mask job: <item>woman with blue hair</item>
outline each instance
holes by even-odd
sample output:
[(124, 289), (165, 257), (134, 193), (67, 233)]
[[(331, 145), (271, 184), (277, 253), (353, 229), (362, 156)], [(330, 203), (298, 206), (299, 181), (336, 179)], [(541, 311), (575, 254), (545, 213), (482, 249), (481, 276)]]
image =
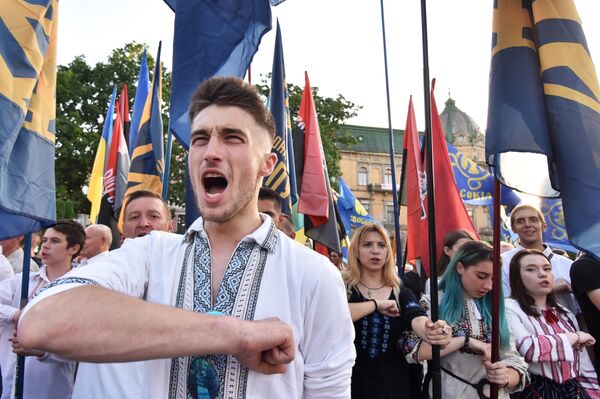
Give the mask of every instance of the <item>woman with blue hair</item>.
[[(487, 243), (475, 241), (464, 244), (450, 262), (442, 278), (439, 296), (440, 319), (444, 320), (452, 327), (453, 335), (449, 345), (441, 349), (442, 397), (453, 398), (483, 398), (489, 396), (489, 387), (492, 383), (500, 386), (498, 398), (508, 399), (510, 393), (523, 389), (527, 379), (527, 365), (516, 350), (504, 313), (503, 299), (500, 308), (500, 361), (492, 364), (491, 359), (492, 294), (491, 296), (493, 270), (492, 249)], [(409, 362), (416, 363), (431, 359), (431, 346), (410, 333), (404, 340), (403, 344)], [(429, 295), (424, 295), (421, 301), (422, 306), (429, 311), (430, 307)], [(424, 389), (429, 389), (429, 379), (426, 375)]]

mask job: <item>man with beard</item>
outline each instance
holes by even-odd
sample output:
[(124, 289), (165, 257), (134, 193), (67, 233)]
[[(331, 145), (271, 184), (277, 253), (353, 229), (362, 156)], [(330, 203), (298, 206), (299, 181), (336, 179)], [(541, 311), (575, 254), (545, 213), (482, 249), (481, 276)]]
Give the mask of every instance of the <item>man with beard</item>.
[[(228, 398), (349, 398), (351, 369), (355, 358), (354, 333), (341, 277), (323, 256), (299, 245), (279, 232), (271, 219), (261, 217), (257, 205), (259, 189), (263, 178), (273, 171), (277, 156), (271, 152), (274, 136), (274, 123), (255, 89), (237, 78), (213, 78), (204, 82), (193, 95), (190, 108), (191, 130), (188, 165), (197, 204), (202, 214), (183, 236), (155, 231), (140, 239), (128, 240), (99, 267), (81, 269), (59, 281), (32, 301), (21, 321), (19, 336), (23, 344), (85, 361), (130, 361), (152, 359), (136, 397), (172, 398), (203, 397)], [(211, 316), (207, 312), (220, 312), (222, 316)], [(145, 302), (131, 296), (147, 298)]]

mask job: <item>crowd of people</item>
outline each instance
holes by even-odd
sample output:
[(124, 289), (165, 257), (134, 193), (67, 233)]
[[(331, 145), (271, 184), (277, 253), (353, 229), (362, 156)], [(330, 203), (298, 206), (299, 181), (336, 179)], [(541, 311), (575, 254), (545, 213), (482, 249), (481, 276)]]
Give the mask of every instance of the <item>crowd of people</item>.
[[(4, 255), (0, 255), (0, 399), (13, 397), (16, 355), (26, 355), (24, 398), (80, 399), (129, 398), (419, 398), (431, 393), (431, 374), (426, 367), (434, 346), (440, 346), (443, 398), (485, 398), (493, 383), (499, 387), (499, 398), (600, 398), (597, 376), (600, 332), (600, 262), (585, 254), (573, 262), (543, 243), (544, 217), (535, 207), (521, 204), (511, 212), (511, 226), (519, 238), (519, 246), (502, 253), (502, 297), (499, 315), (500, 358), (491, 361), (493, 248), (464, 231), (447, 232), (437, 266), (439, 278), (439, 320), (430, 320), (431, 294), (414, 272), (400, 279), (388, 234), (380, 224), (365, 225), (353, 233), (345, 263), (342, 254), (332, 250), (327, 258), (295, 241), (293, 223), (282, 211), (279, 194), (261, 187), (263, 178), (272, 172), (276, 160), (272, 150), (275, 124), (253, 87), (235, 78), (212, 78), (202, 84), (191, 98), (189, 168), (196, 201), (202, 214), (183, 235), (176, 234), (168, 206), (158, 193), (138, 189), (125, 198), (121, 248), (109, 252), (113, 238), (109, 227), (93, 224), (85, 228), (74, 221), (61, 221), (39, 235), (39, 253), (24, 254), (20, 237), (0, 242)], [(27, 308), (20, 310), (23, 257), (32, 256)]]

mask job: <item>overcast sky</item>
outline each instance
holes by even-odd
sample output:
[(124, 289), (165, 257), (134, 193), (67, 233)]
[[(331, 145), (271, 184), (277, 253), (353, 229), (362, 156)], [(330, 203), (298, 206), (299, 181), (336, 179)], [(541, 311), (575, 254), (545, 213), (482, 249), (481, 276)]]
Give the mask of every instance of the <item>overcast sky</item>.
[[(380, 1), (372, 0), (288, 0), (273, 9), (273, 27), (279, 17), (282, 31), (287, 80), (303, 87), (304, 70), (308, 71), (312, 86), (318, 86), (322, 95), (333, 96), (339, 94), (364, 107), (350, 123), (382, 127), (387, 126)], [(450, 92), (458, 107), (470, 114), (484, 131), (487, 115), (487, 99), (491, 36), (492, 0), (428, 0), (430, 76), (437, 79), (436, 96), (440, 112)], [(162, 0), (61, 0), (60, 5), (58, 59), (60, 64), (66, 64), (77, 55), (84, 54), (90, 64), (105, 60), (112, 50), (131, 41), (144, 42), (150, 46), (149, 51), (155, 55), (159, 40), (163, 41), (163, 59), (169, 70), (171, 65), (174, 15)], [(389, 69), (393, 127), (404, 129), (409, 96), (413, 94), (419, 129), (424, 127), (420, 7), (420, 0), (388, 0), (384, 2)], [(596, 21), (600, 13), (600, 0), (576, 0), (592, 56), (597, 66), (600, 61), (600, 24)], [(254, 81), (271, 70), (275, 28), (264, 36), (252, 65), (252, 77)]]

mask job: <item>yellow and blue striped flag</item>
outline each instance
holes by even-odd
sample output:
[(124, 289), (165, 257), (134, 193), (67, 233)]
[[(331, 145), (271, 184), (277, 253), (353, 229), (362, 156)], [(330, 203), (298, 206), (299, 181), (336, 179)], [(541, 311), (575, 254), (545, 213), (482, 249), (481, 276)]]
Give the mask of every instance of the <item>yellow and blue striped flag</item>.
[(90, 219), (93, 223), (97, 223), (97, 219), (100, 209), (101, 201), (104, 190), (104, 177), (107, 160), (107, 148), (109, 148), (112, 135), (114, 107), (116, 92), (116, 86), (114, 86), (105, 119), (102, 133), (97, 150), (88, 187), (87, 197), (91, 204)]
[(54, 171), (55, 152), (56, 66), (58, 0), (1, 0), (0, 5), (0, 221), (0, 239), (11, 237), (38, 230), (54, 224), (56, 217), (55, 182)]
[[(136, 145), (132, 153), (131, 162), (127, 180), (127, 188), (122, 208), (125, 208), (127, 196), (132, 192), (142, 189), (153, 191), (159, 194), (162, 193), (164, 173), (164, 145), (162, 117), (161, 111), (162, 71), (160, 60), (160, 44), (151, 88), (146, 100), (140, 122)], [(119, 228), (121, 231), (123, 211), (121, 210), (121, 216), (119, 220)]]
[[(560, 190), (566, 227), (570, 241), (577, 247), (600, 257), (600, 186), (600, 88), (577, 10), (572, 0), (495, 0), (492, 45), (492, 53), (486, 150), (487, 163), (496, 168), (498, 178), (506, 185), (528, 193), (549, 197), (558, 195), (556, 190)], [(534, 172), (544, 172), (536, 182)]]
[(277, 26), (275, 44), (269, 101), (269, 109), (275, 121), (276, 133), (272, 150), (277, 156), (277, 161), (273, 173), (264, 179), (263, 186), (271, 189), (278, 193), (281, 198), (282, 212), (287, 215), (292, 216), (292, 204), (297, 201), (293, 152), (291, 133), (291, 124), (289, 106), (289, 97), (285, 75), (285, 70), (280, 26), (278, 21)]

